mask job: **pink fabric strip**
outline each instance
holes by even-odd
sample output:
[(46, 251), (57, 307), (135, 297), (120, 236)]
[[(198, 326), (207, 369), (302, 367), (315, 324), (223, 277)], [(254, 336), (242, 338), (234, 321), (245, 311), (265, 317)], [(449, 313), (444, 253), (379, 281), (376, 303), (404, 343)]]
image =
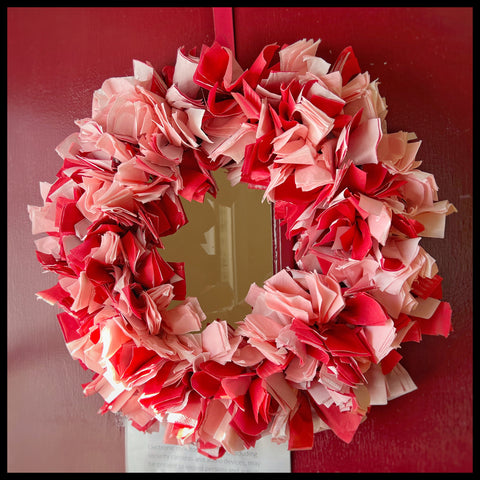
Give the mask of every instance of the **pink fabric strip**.
[(235, 39), (233, 19), (233, 11), (232, 7), (212, 7), (214, 19), (215, 38), (218, 43), (225, 47), (229, 48), (235, 57)]

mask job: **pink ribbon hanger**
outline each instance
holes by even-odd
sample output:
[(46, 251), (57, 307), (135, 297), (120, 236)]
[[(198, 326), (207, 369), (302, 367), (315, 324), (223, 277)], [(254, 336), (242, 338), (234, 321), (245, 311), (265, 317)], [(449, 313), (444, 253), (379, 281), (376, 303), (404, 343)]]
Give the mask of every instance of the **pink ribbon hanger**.
[(221, 45), (230, 49), (235, 57), (235, 36), (233, 18), (233, 7), (212, 7), (214, 19), (215, 40)]

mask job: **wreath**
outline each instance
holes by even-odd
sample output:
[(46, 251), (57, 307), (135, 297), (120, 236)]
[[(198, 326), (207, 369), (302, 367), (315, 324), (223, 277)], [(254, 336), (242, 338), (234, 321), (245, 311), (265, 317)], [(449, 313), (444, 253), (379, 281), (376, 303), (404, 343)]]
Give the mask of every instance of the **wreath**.
[[(78, 129), (55, 148), (63, 163), (53, 183), (40, 182), (44, 206), (28, 206), (34, 234), (47, 233), (36, 241), (36, 255), (43, 268), (58, 275), (58, 283), (36, 295), (61, 308), (58, 319), (69, 353), (85, 368), (94, 372), (93, 379), (82, 387), (85, 395), (100, 394), (105, 400), (100, 412), (123, 413), (139, 431), (152, 432), (165, 422), (165, 443), (195, 444), (200, 453), (211, 458), (253, 447), (258, 439), (269, 434), (273, 443), (287, 443), (290, 450), (311, 449), (316, 432), (328, 429), (349, 443), (370, 409), (417, 388), (399, 361), (401, 343), (421, 340), (423, 335), (448, 335), (452, 329), (450, 304), (442, 300), (442, 280), (435, 261), (420, 245), (420, 237), (443, 237), (446, 216), (457, 210), (448, 200), (439, 201), (434, 176), (418, 169), (417, 152), (421, 143), (413, 132), (387, 132), (385, 99), (379, 94), (379, 82), (362, 71), (351, 47), (345, 48), (332, 65), (316, 55), (319, 42), (304, 39), (290, 45), (266, 45), (249, 68), (242, 69), (229, 49), (216, 42), (197, 51), (178, 48), (176, 63), (157, 72), (150, 63), (133, 60), (133, 76), (107, 79), (93, 95), (91, 117), (75, 121)], [(273, 205), (274, 216), (293, 243), (294, 267), (278, 270), (260, 286), (252, 283), (245, 300), (252, 310), (233, 327), (223, 320), (207, 320), (197, 299), (187, 295), (184, 263), (166, 261), (162, 238), (173, 234), (187, 222), (181, 200), (203, 202), (207, 194), (216, 197), (217, 187), (212, 171), (225, 169), (232, 186), (241, 182), (264, 191), (264, 199)]]

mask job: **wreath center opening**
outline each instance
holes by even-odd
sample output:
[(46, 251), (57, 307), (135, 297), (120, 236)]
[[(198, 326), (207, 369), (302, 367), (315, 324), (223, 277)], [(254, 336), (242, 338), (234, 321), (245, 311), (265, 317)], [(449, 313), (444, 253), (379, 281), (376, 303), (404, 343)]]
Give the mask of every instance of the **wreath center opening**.
[(207, 194), (203, 203), (181, 199), (188, 222), (173, 235), (161, 238), (165, 248), (161, 253), (169, 261), (183, 261), (185, 265), (187, 292), (188, 297), (197, 297), (203, 310), (207, 317), (206, 323), (216, 319), (226, 320), (232, 326), (250, 312), (251, 308), (244, 300), (250, 286), (254, 282), (260, 284), (272, 275), (272, 251), (271, 208), (267, 202), (262, 203), (263, 190), (250, 189), (244, 184), (239, 184), (232, 187), (225, 171), (219, 170), (213, 173), (218, 189), (216, 198)]

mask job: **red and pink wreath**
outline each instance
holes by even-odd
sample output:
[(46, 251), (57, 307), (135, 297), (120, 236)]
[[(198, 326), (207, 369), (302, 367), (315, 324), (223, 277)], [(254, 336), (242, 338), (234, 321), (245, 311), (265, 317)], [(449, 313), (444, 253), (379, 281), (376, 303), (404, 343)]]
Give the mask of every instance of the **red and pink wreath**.
[[(41, 182), (42, 206), (28, 206), (34, 234), (47, 234), (36, 240), (36, 256), (44, 269), (58, 274), (58, 282), (37, 296), (62, 308), (58, 318), (70, 355), (95, 375), (82, 389), (87, 396), (98, 392), (106, 401), (100, 411), (124, 414), (139, 431), (151, 432), (166, 424), (165, 443), (195, 444), (199, 452), (211, 458), (253, 447), (263, 435), (294, 450), (313, 448), (314, 434), (328, 428), (348, 443), (373, 405), (382, 405), (417, 388), (400, 362), (403, 342), (420, 342), (423, 335), (450, 335), (452, 309), (442, 298), (442, 280), (435, 261), (420, 245), (421, 237), (444, 237), (445, 217), (456, 209), (448, 200), (439, 201), (434, 176), (419, 169), (417, 154), (421, 142), (412, 132), (387, 132), (385, 99), (379, 93), (379, 82), (361, 69), (351, 47), (345, 48), (332, 65), (317, 55), (318, 41), (304, 39), (290, 45), (266, 45), (249, 68), (242, 69), (229, 49), (215, 42), (198, 53), (179, 48), (175, 65), (156, 71), (150, 63), (133, 60), (134, 76), (107, 79), (93, 97), (91, 117), (75, 121), (78, 128), (55, 149), (64, 161), (53, 184)], [(203, 202), (207, 194), (216, 197), (217, 187), (212, 171), (225, 169), (232, 186), (241, 183), (262, 191), (293, 244), (295, 267), (281, 269), (259, 286), (253, 283), (245, 300), (252, 310), (233, 327), (221, 319), (207, 319), (197, 299), (189, 296), (183, 263), (171, 262), (161, 240), (188, 223), (181, 200)]]

